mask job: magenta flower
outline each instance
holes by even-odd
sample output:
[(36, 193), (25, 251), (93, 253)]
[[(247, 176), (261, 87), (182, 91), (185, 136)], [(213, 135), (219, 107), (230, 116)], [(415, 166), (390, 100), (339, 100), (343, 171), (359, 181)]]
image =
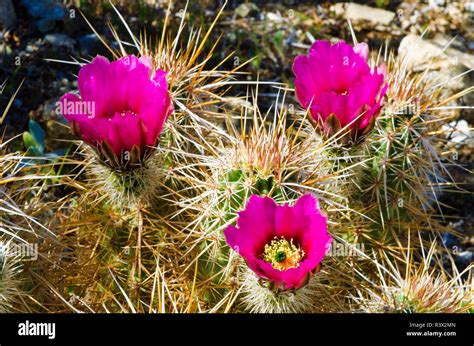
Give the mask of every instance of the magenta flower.
[(78, 84), (80, 96), (70, 93), (64, 95), (59, 102), (60, 111), (71, 124), (73, 131), (87, 143), (97, 149), (102, 159), (114, 167), (140, 162), (153, 150), (149, 147), (156, 145), (166, 119), (173, 110), (166, 80), (166, 72), (158, 69), (152, 78), (152, 63), (149, 57), (138, 58), (132, 55), (110, 62), (106, 57), (98, 56), (81, 68), (78, 77)]
[(382, 100), (386, 93), (387, 85), (383, 86), (385, 72), (383, 67), (376, 68), (372, 71), (367, 62), (369, 50), (367, 44), (361, 43), (353, 47), (342, 41), (333, 45), (328, 41), (317, 40), (310, 49), (309, 56), (300, 55), (295, 58), (293, 66), (295, 77), (295, 88), (297, 97), (301, 105), (305, 108), (309, 107), (311, 116), (315, 123), (326, 135), (331, 136), (347, 125), (353, 140), (366, 134), (373, 128), (375, 121), (381, 110)]
[(305, 285), (311, 276), (317, 269), (330, 245), (332, 238), (327, 234), (326, 217), (321, 214), (316, 198), (311, 195), (307, 195), (300, 197), (294, 206), (285, 205), (280, 207), (271, 198), (252, 195), (244, 210), (240, 212), (237, 223), (239, 227), (229, 226), (224, 232), (227, 243), (244, 258), (250, 268), (260, 277), (268, 280), (277, 287), (283, 289), (296, 289)]

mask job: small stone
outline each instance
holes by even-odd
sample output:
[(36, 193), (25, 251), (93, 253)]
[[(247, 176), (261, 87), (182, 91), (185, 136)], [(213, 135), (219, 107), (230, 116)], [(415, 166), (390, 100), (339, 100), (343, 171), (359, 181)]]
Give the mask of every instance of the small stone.
[(409, 34), (402, 39), (398, 51), (401, 58), (405, 59), (408, 69), (415, 71), (420, 71), (425, 69), (430, 63), (432, 68), (438, 68), (441, 66), (431, 64), (434, 62), (441, 63), (444, 67), (449, 63), (448, 58), (441, 48), (431, 42), (423, 39), (417, 35)]
[(464, 9), (470, 12), (474, 12), (474, 2), (466, 2), (464, 5)]
[(34, 46), (30, 44), (28, 44), (25, 49), (26, 52), (28, 53), (32, 53), (36, 50)]
[(61, 21), (64, 19), (65, 13), (64, 9), (62, 5), (59, 1), (55, 0), (21, 0), (21, 4), (26, 7), (29, 15), (37, 19), (36, 23), (38, 28), (41, 32), (45, 33), (53, 29), (57, 21)]
[(469, 123), (465, 120), (460, 120), (458, 121), (454, 121), (448, 124), (443, 125), (443, 129), (447, 132), (447, 136), (451, 142), (458, 144), (459, 143), (472, 139)]
[(44, 37), (45, 41), (53, 46), (60, 47), (66, 47), (72, 50), (73, 49), (75, 44), (75, 40), (64, 34), (55, 33), (53, 34), (49, 34)]
[(352, 3), (347, 3), (343, 4), (339, 3), (332, 7), (332, 9), (338, 16), (342, 15), (353, 22), (368, 22), (373, 25), (381, 25), (386, 26), (390, 24), (395, 17), (395, 13), (384, 9), (374, 8), (369, 6)]
[(11, 0), (0, 0), (0, 26), (6, 28), (8, 28), (13, 27), (16, 23), (17, 19), (15, 11), (12, 3)]
[(40, 32), (45, 33), (53, 30), (55, 26), (56, 22), (57, 21), (54, 21), (46, 19), (41, 19), (37, 21), (36, 24)]
[(460, 263), (462, 265), (468, 265), (474, 262), (474, 253), (471, 251), (461, 251), (456, 257), (456, 262)]
[(446, 232), (442, 234), (442, 241), (445, 247), (450, 248), (458, 243), (458, 238), (452, 234)]
[(13, 102), (14, 106), (17, 108), (21, 108), (23, 105), (23, 101), (21, 99), (17, 98), (15, 98)]
[(266, 18), (270, 21), (276, 23), (281, 23), (283, 22), (283, 18), (282, 18), (281, 14), (277, 13), (274, 13), (270, 12), (266, 14)]
[(246, 17), (253, 12), (256, 12), (260, 9), (253, 3), (242, 3), (242, 4), (238, 6), (235, 10), (235, 13), (240, 17), (244, 18)]
[(65, 14), (64, 10), (62, 6), (58, 1), (54, 0), (21, 0), (22, 5), (26, 7), (28, 11), (29, 15), (35, 18), (40, 18), (54, 20), (63, 20)]
[(335, 5), (331, 6), (330, 10), (337, 16), (343, 16), (345, 12), (345, 4), (343, 3), (336, 3)]
[(79, 40), (79, 43), (80, 51), (83, 56), (92, 56), (100, 48), (101, 42), (97, 35), (93, 34), (83, 35)]

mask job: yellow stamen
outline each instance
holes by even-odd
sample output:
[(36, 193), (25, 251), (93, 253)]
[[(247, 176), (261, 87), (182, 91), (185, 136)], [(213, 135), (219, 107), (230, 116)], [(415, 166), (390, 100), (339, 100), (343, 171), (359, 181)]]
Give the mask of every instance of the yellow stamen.
[(284, 237), (279, 238), (275, 237), (270, 243), (271, 244), (266, 244), (262, 256), (264, 260), (272, 264), (273, 268), (281, 271), (286, 270), (292, 268), (298, 268), (305, 254), (300, 248), (293, 244), (293, 239), (291, 239), (289, 243)]

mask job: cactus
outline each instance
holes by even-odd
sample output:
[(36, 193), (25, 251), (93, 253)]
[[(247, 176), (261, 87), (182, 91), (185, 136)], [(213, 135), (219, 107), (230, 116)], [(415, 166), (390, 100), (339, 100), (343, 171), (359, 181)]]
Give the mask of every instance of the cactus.
[[(228, 98), (224, 92), (233, 83), (234, 71), (222, 71), (222, 65), (229, 57), (209, 68), (216, 51), (216, 43), (204, 54), (215, 20), (206, 32), (191, 30), (186, 43), (181, 44), (186, 17), (184, 12), (176, 36), (169, 35), (169, 12), (161, 39), (154, 43), (148, 38), (131, 37), (139, 57), (149, 56), (153, 70), (164, 69), (174, 112), (168, 116), (159, 141), (134, 151), (131, 160), (117, 161), (118, 154), (102, 143), (85, 149), (82, 162), (66, 156), (61, 164), (72, 165), (76, 177), (66, 173), (57, 178), (62, 184), (60, 193), (45, 184), (26, 189), (23, 181), (33, 185), (33, 177), (17, 180), (10, 173), (17, 162), (6, 163), (5, 184), (22, 203), (44, 219), (59, 239), (41, 239), (45, 256), (31, 266), (31, 300), (43, 304), (40, 309), (51, 311), (150, 312), (260, 312), (269, 313), (365, 311), (376, 312), (462, 312), (472, 310), (472, 290), (460, 277), (469, 275), (455, 271), (451, 277), (430, 254), (422, 260), (424, 243), (437, 244), (432, 235), (447, 228), (439, 219), (437, 195), (443, 186), (453, 185), (446, 168), (451, 162), (442, 148), (445, 132), (441, 126), (452, 116), (443, 114), (443, 106), (451, 100), (440, 100), (439, 91), (420, 77), (409, 75), (406, 68), (391, 57), (388, 63), (388, 87), (386, 95), (383, 78), (379, 81), (383, 91), (376, 96), (370, 121), (361, 128), (353, 127), (353, 137), (345, 137), (339, 121), (330, 113), (324, 124), (310, 123), (308, 112), (294, 116), (293, 105), (288, 105), (279, 95), (269, 112), (262, 115), (256, 98)], [(253, 266), (251, 260), (229, 244), (227, 230), (237, 228), (239, 215), (253, 195), (270, 197), (279, 205), (290, 204), (309, 192), (320, 201), (320, 214), (327, 222), (325, 229), (336, 242), (350, 248), (362, 245), (356, 258), (349, 254), (327, 256), (320, 267), (320, 260), (289, 285)], [(283, 237), (275, 237), (265, 243), (262, 252), (252, 252), (252, 259), (262, 260), (280, 272), (298, 267), (309, 250)], [(11, 258), (0, 254), (0, 311), (16, 308), (14, 294), (18, 268)], [(366, 102), (362, 90), (357, 100), (348, 90), (334, 90), (342, 97), (350, 95), (353, 103)], [(326, 72), (337, 73), (340, 81), (347, 82), (343, 72), (316, 64), (326, 78)], [(119, 50), (113, 48), (115, 58), (128, 55), (116, 32)], [(29, 147), (43, 148), (44, 141), (34, 142), (25, 134)], [(318, 100), (330, 109), (337, 103), (322, 97)], [(12, 214), (0, 220), (16, 225), (16, 215)], [(410, 244), (410, 237), (418, 232), (421, 244)], [(335, 111), (348, 111), (347, 104), (341, 102)], [(355, 113), (368, 111), (363, 106), (350, 108)], [(329, 131), (315, 132), (313, 127), (322, 125)], [(366, 61), (365, 43), (358, 48)], [(34, 193), (34, 203), (22, 197)], [(313, 116), (317, 118), (319, 108), (313, 107)], [(90, 179), (84, 181), (84, 170)], [(403, 259), (406, 250), (412, 254)], [(407, 264), (407, 271), (398, 269)]]
[(107, 203), (116, 210), (125, 212), (135, 210), (142, 205), (149, 205), (154, 199), (160, 187), (163, 175), (163, 156), (156, 154), (149, 158), (139, 166), (126, 170), (116, 170), (107, 165), (96, 162), (92, 153), (89, 155), (91, 163), (89, 167), (89, 174), (91, 178), (92, 185), (104, 193), (107, 197)]
[[(462, 273), (458, 272), (455, 265), (451, 261), (453, 274), (449, 275), (444, 269), (436, 253), (436, 241), (430, 245), (430, 250), (420, 262), (414, 260), (414, 250), (407, 250), (401, 269), (395, 261), (386, 260), (383, 266), (384, 261), (379, 261), (376, 272), (378, 276), (376, 279), (380, 286), (367, 289), (358, 297), (353, 297), (361, 309), (366, 312), (413, 313), (452, 313), (467, 312), (474, 309), (472, 285), (472, 265)], [(467, 275), (466, 281), (462, 279), (462, 275)]]
[(372, 131), (357, 149), (363, 160), (363, 169), (357, 168), (360, 172), (354, 174), (353, 184), (357, 192), (351, 200), (350, 207), (366, 215), (365, 228), (373, 231), (366, 239), (371, 246), (384, 249), (399, 245), (399, 241), (405, 239), (408, 232), (427, 230), (433, 232), (439, 230), (441, 226), (436, 215), (441, 213), (438, 198), (445, 186), (456, 186), (449, 174), (447, 167), (454, 163), (451, 159), (451, 153), (442, 151), (445, 132), (441, 126), (453, 116), (451, 111), (441, 107), (448, 101), (440, 98), (440, 88), (436, 88), (430, 83), (424, 80), (424, 76), (412, 75), (400, 60), (390, 56), (388, 64), (388, 86), (385, 106)]
[(260, 313), (296, 313), (313, 312), (318, 311), (318, 300), (321, 295), (321, 291), (317, 276), (313, 276), (306, 285), (296, 290), (292, 290), (280, 291), (267, 285), (257, 278), (253, 272), (248, 270), (243, 274), (242, 285), (242, 300), (241, 304), (246, 311)]
[[(289, 115), (283, 100), (277, 99), (277, 104), (281, 103), (282, 107), (275, 109), (272, 121), (268, 121), (269, 114), (262, 116), (255, 101), (250, 120), (246, 110), (239, 131), (231, 121), (227, 126), (234, 135), (226, 141), (210, 156), (203, 156), (204, 166), (208, 167), (202, 175), (204, 180), (198, 184), (204, 187), (201, 197), (203, 207), (193, 228), (196, 240), (195, 249), (198, 259), (198, 277), (202, 283), (202, 295), (208, 304), (217, 305), (225, 299), (241, 279), (235, 278), (241, 270), (241, 263), (233, 256), (224, 239), (223, 228), (235, 223), (239, 211), (244, 209), (249, 197), (253, 194), (270, 197), (282, 204), (292, 201), (308, 190), (320, 196), (321, 200), (330, 205), (337, 192), (333, 189), (337, 184), (338, 175), (330, 173), (328, 163), (322, 154), (326, 148), (320, 139), (303, 128), (307, 124), (294, 122), (288, 127)], [(307, 135), (300, 135), (304, 131)]]

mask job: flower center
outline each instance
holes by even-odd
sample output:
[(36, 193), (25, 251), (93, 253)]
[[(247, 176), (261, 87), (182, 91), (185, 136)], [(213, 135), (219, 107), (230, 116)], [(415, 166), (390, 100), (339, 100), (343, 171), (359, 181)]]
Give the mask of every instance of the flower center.
[(278, 251), (275, 255), (275, 261), (279, 263), (283, 262), (286, 258), (286, 253), (283, 251)]
[(298, 268), (305, 254), (304, 251), (294, 244), (292, 238), (290, 242), (283, 237), (279, 238), (275, 237), (269, 244), (266, 244), (262, 256), (264, 260), (272, 264), (273, 268), (282, 271), (292, 268)]

